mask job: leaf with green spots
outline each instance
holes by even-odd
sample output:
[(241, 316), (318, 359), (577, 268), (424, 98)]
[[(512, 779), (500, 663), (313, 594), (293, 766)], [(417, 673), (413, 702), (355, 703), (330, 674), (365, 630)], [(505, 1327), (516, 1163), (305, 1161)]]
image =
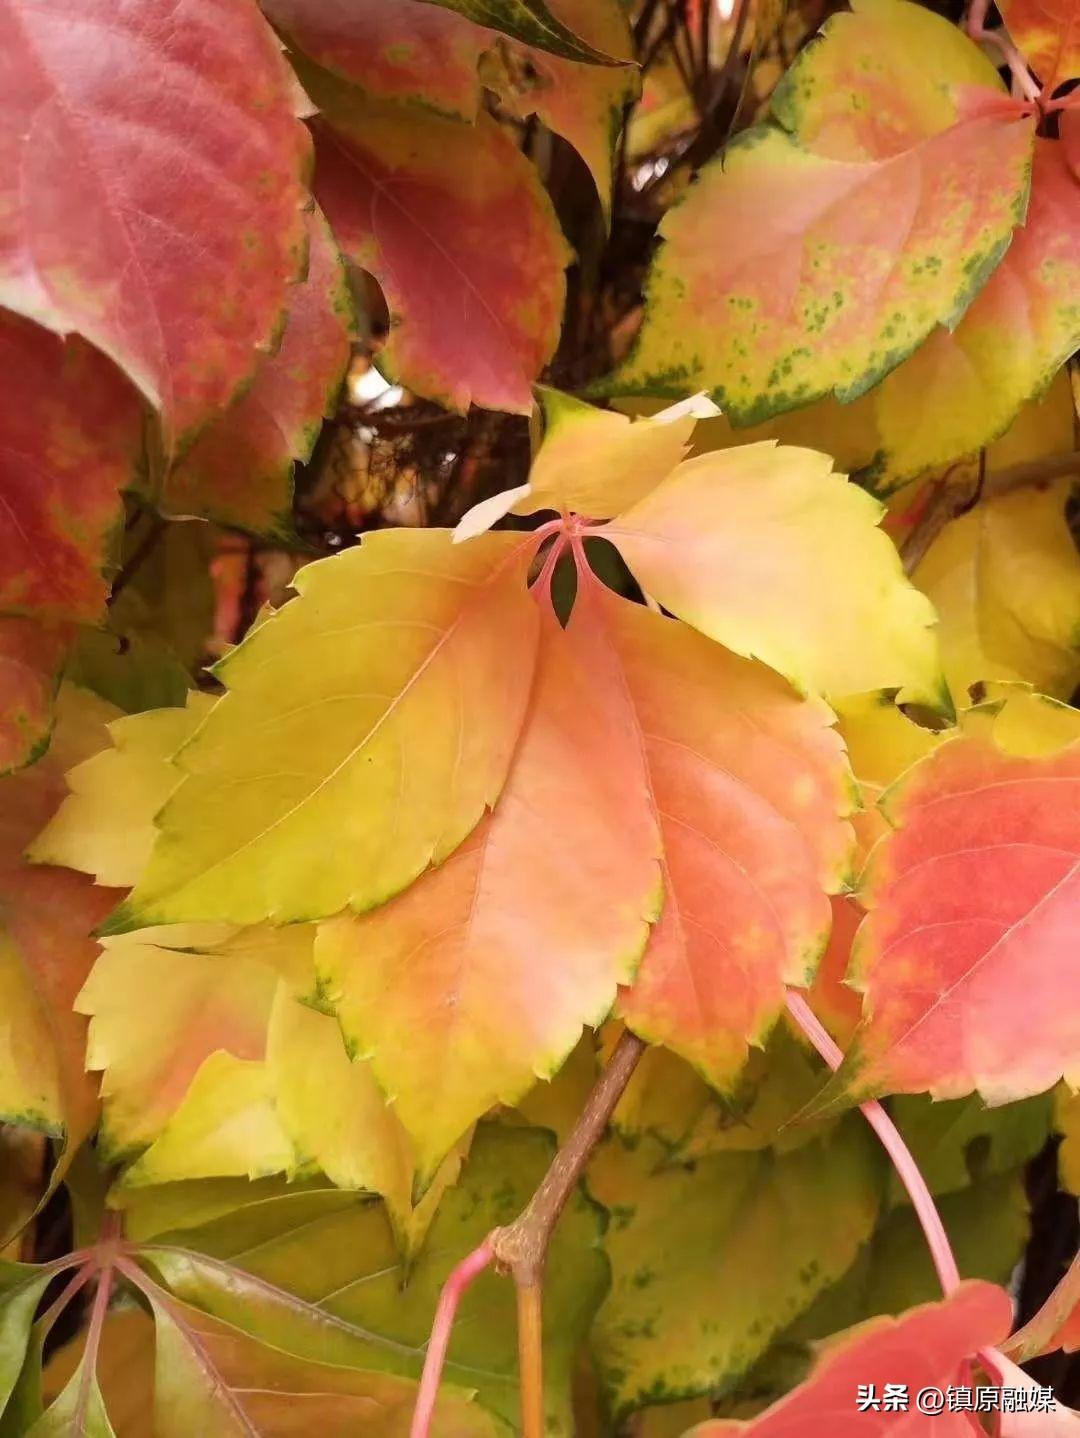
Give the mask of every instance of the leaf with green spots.
[(850, 1266), (877, 1219), (882, 1163), (872, 1137), (859, 1120), (844, 1123), (828, 1140), (780, 1157), (770, 1152), (726, 1154), (692, 1164), (663, 1167), (664, 1150), (645, 1138), (631, 1152), (614, 1140), (599, 1151), (588, 1172), (589, 1189), (611, 1211), (605, 1244), (612, 1266), (612, 1290), (597, 1317), (593, 1335), (594, 1353), (613, 1408), (619, 1416), (652, 1402), (666, 1402), (733, 1387), (780, 1333)]
[(220, 418), (203, 431), (166, 478), (161, 506), (172, 514), (205, 516), (253, 531), (287, 535), (291, 533), (292, 479), (294, 464), (308, 460), (325, 416), (333, 411), (349, 358), (352, 311), (343, 265), (325, 218), (317, 210), (308, 215), (308, 267), (305, 279), (290, 292), (288, 317), (277, 352), (263, 360), (250, 386)]
[[(176, 1296), (294, 1356), (418, 1377), (439, 1291), (451, 1268), (483, 1239), (493, 1226), (509, 1223), (525, 1205), (549, 1164), (554, 1147), (547, 1133), (482, 1124), (458, 1185), (445, 1194), (421, 1253), (406, 1270), (382, 1205), (357, 1195), (331, 1191), (271, 1198), (203, 1226), (147, 1246), (143, 1255)], [(560, 1223), (549, 1254), (544, 1305), (548, 1433), (562, 1435), (570, 1429), (569, 1390), (578, 1352), (607, 1283), (607, 1266), (598, 1245), (602, 1215), (581, 1196), (573, 1197)], [(469, 1288), (455, 1326), (446, 1373), (450, 1381), (476, 1391), (483, 1406), (513, 1422), (517, 1413), (517, 1357), (513, 1286), (489, 1272)]]
[(660, 223), (664, 241), (649, 280), (644, 326), (634, 351), (609, 384), (613, 391), (680, 395), (704, 387), (737, 424), (750, 424), (829, 395), (852, 400), (886, 376), (940, 324), (955, 324), (999, 262), (1026, 208), (1032, 137), (1031, 124), (995, 114), (968, 119), (886, 159), (838, 160), (821, 155), (781, 129), (768, 125), (746, 132), (703, 171), (687, 195)]

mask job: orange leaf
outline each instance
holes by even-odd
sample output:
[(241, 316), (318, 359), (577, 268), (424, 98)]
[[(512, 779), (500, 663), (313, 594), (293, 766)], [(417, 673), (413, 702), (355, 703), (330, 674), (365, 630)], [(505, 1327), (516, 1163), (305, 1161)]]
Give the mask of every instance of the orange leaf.
[(764, 666), (741, 659), (685, 627), (591, 585), (579, 597), (575, 611), (588, 609), (608, 652), (597, 651), (592, 683), (609, 686), (622, 732), (635, 735), (645, 762), (641, 787), (663, 833), (665, 904), (636, 980), (620, 997), (620, 1011), (630, 1028), (686, 1057), (717, 1086), (730, 1089), (745, 1060), (748, 1044), (762, 1041), (783, 1005), (784, 983), (807, 983), (828, 936), (830, 917), (826, 891), (840, 886), (849, 861), (850, 829), (843, 819), (852, 802), (845, 761), (827, 707), (814, 700), (803, 700)]
[(937, 1098), (957, 1098), (976, 1089), (992, 1104), (1040, 1093), (1064, 1074), (1080, 1078), (1080, 1008), (1073, 1000), (1076, 991), (1075, 938), (1080, 902), (1080, 727), (1075, 711), (1022, 691), (1003, 704), (999, 699), (964, 715), (960, 736), (945, 742), (904, 776), (884, 798), (886, 814), (897, 828), (873, 850), (862, 898), (870, 913), (855, 942), (852, 975), (867, 997), (866, 1018), (837, 1080), (848, 1096), (929, 1091)]
[(137, 396), (108, 360), (77, 338), (66, 343), (19, 316), (0, 313), (0, 428), (5, 436), (4, 501), (0, 508), (0, 608), (52, 619), (96, 620), (105, 598), (104, 570), (110, 533), (121, 517), (119, 489), (133, 481), (142, 450), (142, 409)]
[(96, 1085), (84, 1069), (86, 1021), (72, 1011), (74, 1002), (99, 949), (89, 934), (117, 900), (117, 891), (95, 887), (90, 878), (67, 869), (27, 865), (22, 854), (64, 798), (66, 769), (108, 744), (104, 721), (116, 712), (94, 697), (68, 690), (61, 694), (57, 729), (47, 756), (26, 770), (0, 780), (0, 1085), (0, 1117), (67, 1137), (69, 1153), (97, 1121)]
[(578, 604), (565, 633), (549, 612), (545, 615), (538, 678), (513, 767), (495, 811), (455, 853), (388, 904), (363, 915), (338, 917), (320, 926), (315, 953), (325, 996), (335, 1005), (347, 1038), (370, 1064), (416, 1144), (420, 1171), (427, 1175), (464, 1129), (494, 1103), (520, 1099), (537, 1075), (549, 1076), (559, 1068), (586, 1024), (599, 1024), (613, 1005), (617, 984), (632, 978), (658, 907), (658, 839), (652, 818), (640, 802), (640, 760), (634, 732), (623, 725), (617, 693), (595, 686), (598, 637), (591, 615)]
[(301, 73), (323, 114), (316, 125), (318, 160), (316, 190), (346, 255), (380, 281), (392, 315), (392, 326), (385, 353), (386, 364), (400, 382), (455, 409), (467, 409), (470, 403), (521, 413), (532, 410), (531, 384), (555, 349), (561, 322), (569, 251), (537, 172), (502, 129), (482, 114), (471, 127), (407, 106), (365, 100), (348, 86), (303, 67)]
[(864, 1438), (909, 1438), (972, 1438), (972, 1424), (964, 1413), (920, 1417), (916, 1412), (858, 1412), (857, 1399), (860, 1388), (872, 1387), (880, 1402), (886, 1384), (906, 1384), (912, 1399), (923, 1388), (943, 1389), (964, 1382), (960, 1375), (966, 1359), (1003, 1338), (1010, 1327), (1012, 1304), (1000, 1288), (981, 1281), (964, 1282), (944, 1301), (912, 1309), (898, 1318), (874, 1320), (854, 1330), (851, 1336), (827, 1350), (809, 1379), (751, 1422), (706, 1422), (691, 1430), (694, 1438)]
[(245, 0), (147, 0), (134, 8), (116, 6), (113, 0), (13, 0), (0, 17), (0, 49), (9, 67), (0, 103), (0, 303), (64, 335), (75, 330), (118, 363), (164, 418), (168, 448), (226, 405), (273, 341), (303, 250), (303, 183), (310, 142), (294, 114), (298, 92), (269, 27)]
[(1003, 1351), (1019, 1362), (1025, 1362), (1060, 1348), (1070, 1353), (1080, 1349), (1080, 1256), (1078, 1256), (1037, 1313), (1002, 1346)]
[(283, 338), (277, 352), (263, 361), (250, 388), (200, 436), (167, 479), (164, 508), (174, 513), (205, 515), (258, 532), (291, 532), (292, 464), (309, 458), (324, 417), (332, 411), (350, 354), (351, 307), (343, 265), (324, 218), (318, 211), (308, 216), (309, 260), (307, 277), (293, 290)]
[(1080, 75), (1080, 4), (1075, 0), (1001, 0), (999, 7), (1010, 34), (1041, 81), (1047, 98), (1061, 84)]

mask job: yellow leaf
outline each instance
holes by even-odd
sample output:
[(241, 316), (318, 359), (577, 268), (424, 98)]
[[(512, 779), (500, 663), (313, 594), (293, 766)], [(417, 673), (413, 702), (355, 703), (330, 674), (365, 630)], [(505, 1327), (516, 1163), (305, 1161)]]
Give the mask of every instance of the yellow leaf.
[[(228, 690), (175, 760), (182, 780), (158, 819), (160, 834), (140, 884), (107, 926), (111, 933), (190, 919), (223, 919), (250, 925), (268, 917), (278, 923), (324, 917), (350, 905), (361, 911), (385, 900), (453, 851), (499, 796), (532, 684), (538, 611), (524, 584), (531, 544), (512, 534), (491, 535), (455, 548), (445, 531), (389, 530), (367, 536), (358, 548), (307, 567), (294, 580), (299, 597), (268, 617), (217, 668)], [(464, 696), (484, 696), (466, 714)]]
[(986, 680), (1024, 681), (1051, 695), (1067, 699), (1080, 677), (1080, 562), (1064, 510), (1073, 484), (1066, 478), (1040, 489), (1026, 488), (983, 502), (947, 525), (920, 565), (914, 580), (933, 602), (940, 617), (939, 635), (944, 668), (955, 699), (962, 704), (974, 683)]
[(690, 459), (638, 503), (600, 531), (618, 547), (643, 588), (662, 605), (738, 654), (763, 660), (803, 690), (836, 697), (888, 686), (900, 688), (903, 698), (947, 706), (932, 633), (933, 607), (904, 578), (895, 547), (876, 526), (883, 510), (869, 495), (832, 470), (830, 458), (811, 450), (762, 443)]
[(212, 709), (214, 698), (192, 691), (185, 708), (158, 709), (113, 720), (108, 729), (113, 745), (74, 767), (65, 776), (71, 793), (28, 850), (28, 857), (38, 863), (60, 864), (93, 875), (100, 884), (127, 888), (140, 878), (156, 836), (153, 820), (179, 781), (179, 773), (168, 762)]

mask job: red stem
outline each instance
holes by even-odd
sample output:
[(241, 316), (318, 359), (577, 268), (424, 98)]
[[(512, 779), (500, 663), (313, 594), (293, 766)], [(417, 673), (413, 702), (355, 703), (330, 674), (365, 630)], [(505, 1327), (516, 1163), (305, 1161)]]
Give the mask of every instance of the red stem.
[[(879, 1102), (872, 1100), (860, 1105), (860, 1110), (879, 1138), (890, 1157), (910, 1197), (926, 1238), (943, 1291), (948, 1295), (960, 1284), (960, 1277), (949, 1239), (932, 1196), (914, 1158), (894, 1123)], [(844, 1056), (801, 994), (789, 991), (787, 997), (788, 1012), (833, 1072), (839, 1068)]]
[(435, 1405), (457, 1309), (465, 1292), (479, 1274), (493, 1263), (494, 1252), (490, 1238), (486, 1240), (452, 1270), (443, 1287), (433, 1322), (410, 1431), (410, 1438), (429, 1438)]

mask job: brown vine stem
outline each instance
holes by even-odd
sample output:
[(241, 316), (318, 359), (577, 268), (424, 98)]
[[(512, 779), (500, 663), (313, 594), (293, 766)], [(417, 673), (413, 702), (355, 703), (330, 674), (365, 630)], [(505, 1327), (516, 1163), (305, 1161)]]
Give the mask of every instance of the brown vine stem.
[(511, 1225), (494, 1231), (491, 1240), (499, 1270), (511, 1273), (518, 1291), (519, 1339), (519, 1366), (522, 1402), (522, 1429), (524, 1438), (544, 1438), (544, 1419), (542, 1389), (542, 1282), (547, 1251), (558, 1220), (606, 1126), (644, 1050), (645, 1042), (626, 1030), (619, 1041), (593, 1089), (574, 1128), (556, 1156), (526, 1209)]
[(1021, 488), (1032, 487), (1071, 475), (1080, 475), (1080, 451), (1068, 451), (1039, 460), (1020, 463), (987, 473), (975, 486), (951, 481), (947, 476), (941, 480), (916, 525), (901, 546), (900, 552), (905, 573), (910, 577), (918, 567), (934, 542), (948, 523), (967, 511), (976, 502), (999, 497)]
[(644, 1042), (628, 1031), (623, 1034), (591, 1092), (571, 1134), (559, 1150), (528, 1205), (512, 1224), (492, 1231), (481, 1245), (458, 1264), (445, 1283), (435, 1315), (409, 1438), (430, 1438), (431, 1423), (456, 1309), (468, 1285), (494, 1261), (499, 1271), (512, 1275), (517, 1292), (519, 1368), (523, 1438), (544, 1438), (542, 1339), (542, 1285), (546, 1255), (555, 1227), (645, 1048)]

